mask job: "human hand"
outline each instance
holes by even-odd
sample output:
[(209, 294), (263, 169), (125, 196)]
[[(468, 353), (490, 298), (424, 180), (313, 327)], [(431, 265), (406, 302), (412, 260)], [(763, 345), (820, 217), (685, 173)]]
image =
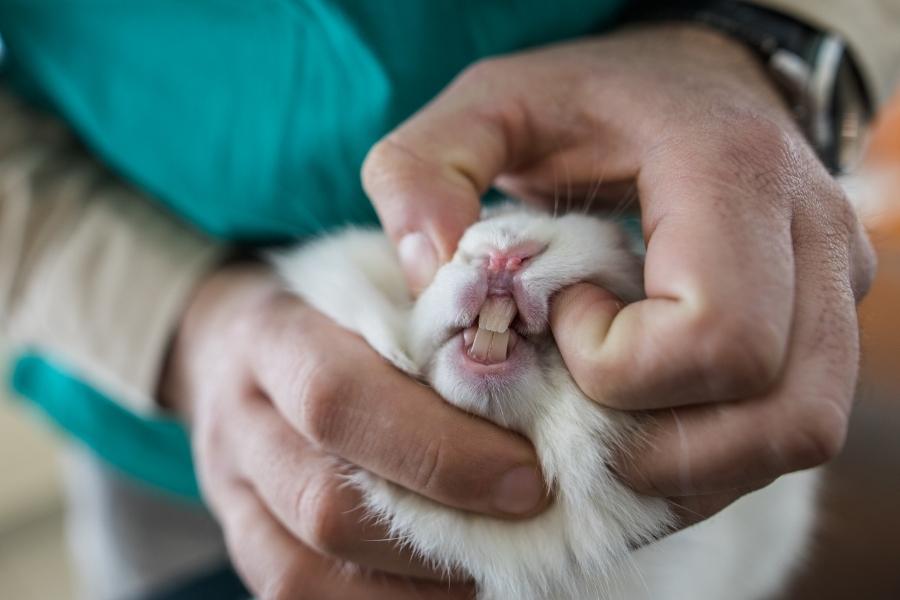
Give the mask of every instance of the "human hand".
[(251, 589), (262, 599), (295, 597), (348, 599), (469, 598), (472, 590), (466, 583), (431, 583), (440, 576), (391, 542), (387, 531), (365, 515), (360, 494), (343, 478), (349, 465), (355, 465), (446, 505), (505, 518), (526, 517), (540, 510), (546, 499), (533, 450), (526, 440), (451, 407), (430, 390), (397, 371), (359, 339), (288, 293), (265, 267), (239, 264), (225, 267), (202, 283), (185, 314), (168, 361), (160, 392), (167, 404), (190, 421), (196, 466), (205, 498), (222, 525), (233, 562)]
[(841, 190), (813, 155), (756, 58), (735, 41), (695, 26), (651, 26), (483, 62), (466, 71), (433, 102), (379, 143), (370, 153), (363, 170), (363, 181), (388, 233), (395, 240), (413, 288), (423, 288), (437, 265), (451, 256), (461, 232), (478, 217), (478, 198), (492, 185), (524, 200), (552, 205), (559, 196), (594, 199), (599, 189), (637, 183), (647, 250), (645, 273), (647, 299), (624, 307), (603, 290), (584, 284), (560, 292), (552, 307), (551, 325), (564, 359), (582, 390), (599, 403), (620, 409), (653, 411), (655, 425), (617, 466), (622, 477), (639, 492), (672, 498), (687, 523), (709, 516), (743, 494), (787, 472), (817, 465), (833, 457), (843, 445), (857, 375), (858, 327), (854, 305), (870, 284), (875, 263), (866, 236)]

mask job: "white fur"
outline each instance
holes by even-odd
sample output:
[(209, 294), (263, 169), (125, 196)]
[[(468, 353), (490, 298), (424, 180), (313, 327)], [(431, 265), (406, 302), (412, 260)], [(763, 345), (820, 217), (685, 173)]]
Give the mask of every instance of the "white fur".
[[(402, 272), (390, 244), (381, 232), (349, 230), (277, 257), (275, 262), (291, 289), (341, 325), (358, 333), (400, 370), (427, 379), (448, 402), (526, 435), (535, 445), (544, 475), (556, 491), (554, 503), (542, 514), (522, 522), (504, 521), (449, 509), (360, 470), (353, 475), (373, 515), (388, 524), (392, 533), (440, 567), (468, 571), (477, 582), (480, 600), (584, 600), (604, 598), (671, 600), (752, 600), (776, 592), (800, 556), (814, 516), (815, 473), (796, 473), (744, 498), (706, 522), (668, 536), (674, 522), (666, 501), (636, 494), (618, 481), (609, 469), (610, 455), (630, 436), (640, 435), (640, 418), (601, 408), (582, 394), (569, 375), (547, 330), (547, 310), (551, 294), (579, 280), (601, 284), (629, 302), (642, 297), (640, 262), (628, 249), (624, 235), (611, 223), (577, 214), (554, 218), (515, 207), (492, 210), (467, 231), (452, 262), (441, 269), (434, 282), (414, 305), (406, 294)], [(522, 269), (515, 298), (521, 310), (517, 329), (528, 337), (522, 351), (532, 366), (511, 381), (460, 377), (452, 362), (459, 330), (473, 324), (488, 290), (483, 262), (487, 248), (506, 249), (526, 240), (546, 248)]]

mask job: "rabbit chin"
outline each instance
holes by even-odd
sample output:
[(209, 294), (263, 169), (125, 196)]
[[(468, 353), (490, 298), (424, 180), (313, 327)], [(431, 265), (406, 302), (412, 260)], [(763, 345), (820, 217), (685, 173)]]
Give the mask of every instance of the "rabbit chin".
[(548, 369), (562, 362), (548, 336), (533, 338), (518, 337), (504, 362), (488, 365), (473, 360), (468, 354), (461, 332), (451, 338), (437, 349), (430, 362), (428, 377), (434, 387), (447, 401), (464, 410), (492, 421), (502, 426), (522, 432), (531, 432), (542, 405), (551, 404), (553, 395), (547, 376)]

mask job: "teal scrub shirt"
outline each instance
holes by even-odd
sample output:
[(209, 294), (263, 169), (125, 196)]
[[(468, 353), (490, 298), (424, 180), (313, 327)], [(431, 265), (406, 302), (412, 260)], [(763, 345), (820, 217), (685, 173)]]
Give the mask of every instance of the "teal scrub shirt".
[[(625, 0), (179, 0), (0, 0), (0, 32), (6, 47), (2, 79), (33, 100), (59, 112), (102, 160), (177, 214), (209, 234), (229, 242), (263, 244), (300, 239), (344, 224), (375, 223), (375, 214), (359, 183), (361, 160), (373, 143), (439, 92), (461, 70), (478, 59), (597, 32), (612, 25)], [(62, 427), (119, 468), (154, 485), (188, 497), (199, 498), (186, 432), (175, 421), (141, 419), (38, 353), (26, 351), (15, 358), (12, 385)]]

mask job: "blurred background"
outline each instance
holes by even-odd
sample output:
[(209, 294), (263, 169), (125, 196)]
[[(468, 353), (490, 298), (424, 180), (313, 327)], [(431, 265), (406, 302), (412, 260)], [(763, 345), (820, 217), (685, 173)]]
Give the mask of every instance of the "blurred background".
[[(24, 405), (7, 397), (4, 386), (0, 392), (0, 514), (0, 598), (24, 600), (67, 600), (74, 597), (73, 578), (65, 547), (63, 502), (57, 458), (61, 442), (55, 433), (38, 421), (36, 415), (28, 414)], [(0, 349), (0, 364), (7, 364), (2, 347)]]
[[(846, 451), (827, 468), (827, 480), (822, 495), (822, 516), (809, 560), (784, 598), (788, 599), (843, 600), (848, 598), (895, 600), (900, 598), (900, 367), (900, 95), (879, 118), (865, 169), (866, 175), (859, 183), (860, 209), (880, 256), (880, 270), (873, 289), (861, 308), (864, 353), (858, 405), (854, 411)], [(74, 574), (66, 554), (64, 530), (64, 510), (57, 461), (62, 442), (38, 418), (0, 389), (0, 599), (35, 600), (68, 600), (74, 597)], [(0, 346), (0, 366), (6, 363)]]

